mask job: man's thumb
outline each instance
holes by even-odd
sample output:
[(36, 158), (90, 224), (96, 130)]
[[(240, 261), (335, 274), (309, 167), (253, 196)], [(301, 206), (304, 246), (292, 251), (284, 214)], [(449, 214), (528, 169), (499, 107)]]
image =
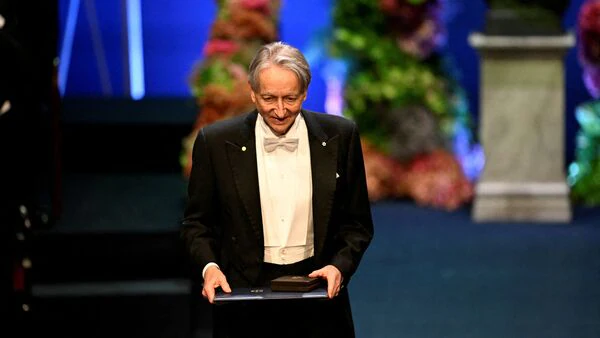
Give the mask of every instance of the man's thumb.
[(226, 282), (228, 281), (223, 281), (223, 283), (221, 285), (222, 290), (227, 293), (230, 293), (231, 291), (231, 289), (228, 283)]

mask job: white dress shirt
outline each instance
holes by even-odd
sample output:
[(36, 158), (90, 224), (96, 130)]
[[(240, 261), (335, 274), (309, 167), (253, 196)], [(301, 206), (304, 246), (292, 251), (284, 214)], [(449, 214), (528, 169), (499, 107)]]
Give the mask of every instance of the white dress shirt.
[(305, 259), (314, 255), (314, 243), (312, 209), (312, 183), (310, 153), (307, 128), (303, 117), (299, 114), (288, 132), (280, 138), (298, 138), (298, 147), (293, 151), (280, 147), (271, 152), (267, 152), (263, 145), (264, 137), (273, 138), (277, 137), (267, 125), (262, 116), (258, 115), (255, 130), (257, 165), (263, 225), (264, 245), (264, 262), (276, 264), (291, 264)]

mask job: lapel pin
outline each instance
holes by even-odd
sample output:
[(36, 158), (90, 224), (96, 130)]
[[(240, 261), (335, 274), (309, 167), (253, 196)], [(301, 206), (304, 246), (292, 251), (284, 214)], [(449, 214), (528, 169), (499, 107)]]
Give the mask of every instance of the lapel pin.
[(242, 146), (241, 150), (245, 152), (247, 148), (244, 146)]
[(326, 142), (322, 142), (322, 146), (325, 147), (326, 146)]

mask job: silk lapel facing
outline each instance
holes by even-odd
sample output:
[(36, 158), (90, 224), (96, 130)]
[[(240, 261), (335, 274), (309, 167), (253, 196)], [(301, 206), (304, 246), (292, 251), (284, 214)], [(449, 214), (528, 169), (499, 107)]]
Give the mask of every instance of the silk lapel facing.
[(241, 128), (240, 139), (235, 141), (226, 141), (226, 148), (228, 159), (233, 172), (233, 176), (237, 190), (247, 216), (252, 227), (261, 246), (264, 244), (262, 218), (260, 202), (259, 186), (256, 157), (255, 134), (255, 125), (258, 113), (254, 111), (247, 116)]
[(327, 135), (321, 127), (316, 117), (312, 115), (317, 113), (306, 112), (303, 109), (302, 113), (305, 119), (307, 125), (309, 140), (311, 159), (312, 180), (313, 192), (313, 214), (315, 250), (315, 256), (319, 256), (322, 251), (330, 219), (336, 185), (337, 153), (339, 135)]

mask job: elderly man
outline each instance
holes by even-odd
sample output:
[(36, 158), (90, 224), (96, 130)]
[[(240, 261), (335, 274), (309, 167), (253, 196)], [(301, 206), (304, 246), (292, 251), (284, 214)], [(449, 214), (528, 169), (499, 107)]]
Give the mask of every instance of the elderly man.
[(373, 236), (373, 227), (366, 183), (360, 139), (356, 124), (342, 117), (302, 110), (311, 78), (309, 65), (299, 50), (280, 41), (263, 46), (257, 53), (249, 68), (251, 98), (257, 108), (252, 112), (207, 126), (200, 131), (194, 144), (192, 169), (189, 181), (189, 200), (182, 223), (182, 235), (188, 251), (202, 273), (204, 280), (202, 294), (213, 304), (217, 287), (228, 293), (237, 287), (268, 286), (272, 279), (285, 275), (305, 275), (322, 278), (327, 284), (328, 300), (261, 301), (213, 306), (214, 337), (354, 337), (354, 329), (347, 286)]

